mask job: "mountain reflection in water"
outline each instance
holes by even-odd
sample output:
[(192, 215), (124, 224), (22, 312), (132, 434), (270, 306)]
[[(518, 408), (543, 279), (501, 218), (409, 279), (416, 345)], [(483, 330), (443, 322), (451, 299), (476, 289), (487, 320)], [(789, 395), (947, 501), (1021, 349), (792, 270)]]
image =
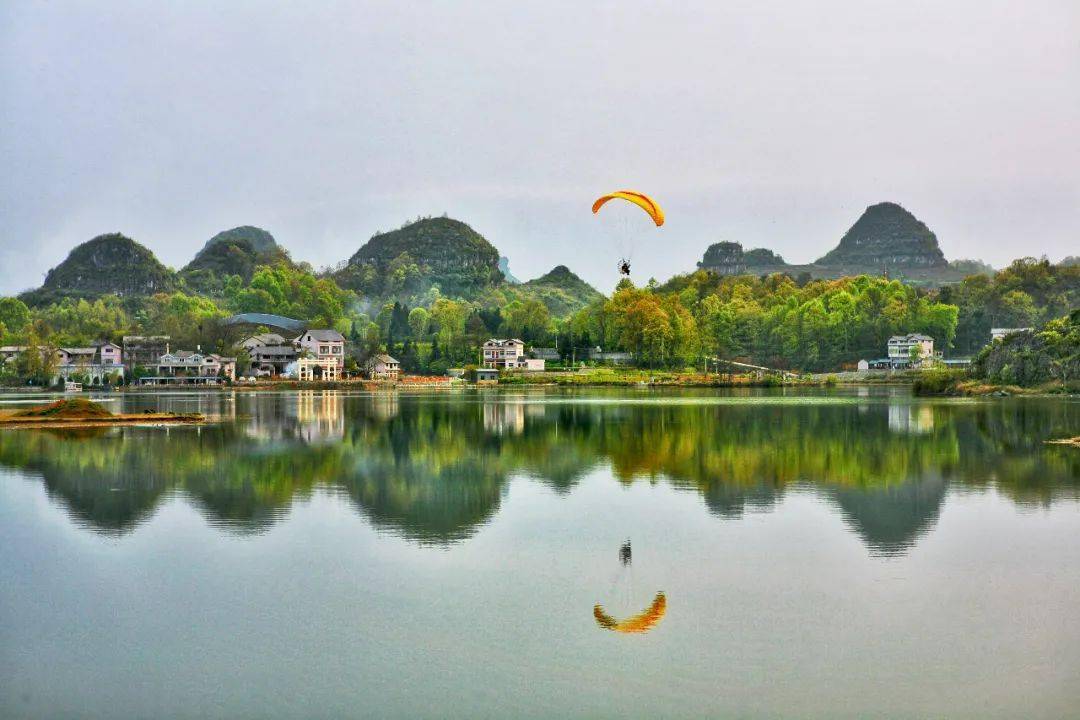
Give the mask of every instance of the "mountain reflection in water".
[(734, 521), (747, 512), (769, 512), (790, 489), (812, 492), (834, 507), (873, 554), (902, 554), (934, 526), (950, 487), (982, 492), (990, 486), (1019, 505), (1043, 505), (1080, 496), (1080, 453), (1042, 441), (1078, 431), (1080, 404), (1061, 400), (1021, 400), (998, 402), (921, 402), (894, 394), (860, 393), (791, 397), (766, 394), (591, 392), (550, 391), (513, 394), (496, 392), (425, 395), (318, 393), (124, 396), (124, 408), (198, 409), (221, 420), (200, 428), (117, 428), (71, 433), (20, 431), (0, 433), (0, 465), (39, 473), (49, 495), (81, 526), (103, 534), (124, 534), (150, 519), (164, 498), (178, 494), (224, 532), (256, 534), (283, 520), (293, 503), (323, 489), (346, 498), (374, 527), (425, 545), (447, 545), (471, 537), (497, 513), (512, 476), (523, 475), (566, 495), (591, 471), (607, 469), (618, 483), (661, 482), (697, 493), (719, 520)]

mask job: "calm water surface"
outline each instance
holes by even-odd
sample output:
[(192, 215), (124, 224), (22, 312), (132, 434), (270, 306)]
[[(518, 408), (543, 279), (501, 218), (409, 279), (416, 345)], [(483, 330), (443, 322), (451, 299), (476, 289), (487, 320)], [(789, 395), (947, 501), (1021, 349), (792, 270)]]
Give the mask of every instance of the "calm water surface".
[(0, 718), (551, 717), (1080, 718), (1080, 450), (1044, 445), (1046, 438), (1080, 434), (1080, 402), (1064, 400), (920, 401), (898, 389), (852, 389), (826, 393), (594, 391), (126, 395), (109, 400), (114, 410), (200, 410), (219, 419), (209, 427), (0, 432)]

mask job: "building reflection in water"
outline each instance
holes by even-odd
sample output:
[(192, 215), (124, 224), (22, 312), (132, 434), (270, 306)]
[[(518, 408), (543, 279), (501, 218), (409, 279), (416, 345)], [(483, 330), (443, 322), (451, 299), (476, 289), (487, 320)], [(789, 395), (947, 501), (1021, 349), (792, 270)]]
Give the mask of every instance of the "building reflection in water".
[(482, 407), (483, 423), (484, 430), (491, 434), (500, 435), (511, 434), (518, 435), (525, 431), (525, 412), (526, 406), (524, 398), (507, 398), (502, 402), (485, 402)]
[(720, 521), (737, 521), (746, 511), (769, 512), (783, 501), (788, 486), (808, 487), (835, 508), (868, 549), (875, 554), (902, 554), (935, 525), (950, 486), (980, 489), (992, 481), (999, 493), (1017, 503), (1046, 506), (1062, 498), (1080, 499), (1080, 455), (1071, 449), (1044, 445), (1044, 439), (1063, 436), (1080, 425), (1080, 404), (1059, 402), (1025, 403), (918, 404), (908, 401), (873, 404), (868, 414), (855, 404), (706, 404), (555, 402), (545, 395), (504, 398), (496, 394), (478, 408), (474, 395), (432, 398), (391, 393), (356, 395), (314, 390), (308, 393), (238, 397), (238, 412), (219, 394), (205, 402), (237, 418), (196, 428), (115, 428), (102, 432), (57, 433), (26, 431), (0, 433), (0, 464), (39, 473), (51, 498), (84, 527), (119, 535), (150, 519), (163, 499), (175, 495), (189, 500), (216, 525), (232, 532), (258, 532), (282, 520), (294, 501), (323, 488), (347, 497), (376, 528), (423, 544), (446, 545), (471, 537), (495, 516), (513, 476), (526, 476), (566, 498), (595, 468), (608, 468), (620, 483), (663, 482), (696, 495)]
[(889, 404), (888, 409), (888, 424), (890, 431), (902, 434), (921, 434), (933, 432), (934, 427), (934, 420), (933, 407), (926, 404)]
[(296, 405), (296, 417), (299, 426), (295, 435), (305, 443), (328, 443), (343, 440), (345, 433), (345, 421), (341, 393), (330, 390), (302, 391), (298, 393)]

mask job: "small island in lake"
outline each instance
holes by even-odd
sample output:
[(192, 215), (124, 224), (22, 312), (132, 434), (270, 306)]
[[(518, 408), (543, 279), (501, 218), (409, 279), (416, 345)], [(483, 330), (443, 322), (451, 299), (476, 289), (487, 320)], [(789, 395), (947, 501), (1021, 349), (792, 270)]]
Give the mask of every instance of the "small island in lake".
[(199, 413), (161, 413), (151, 412), (124, 414), (114, 414), (99, 404), (86, 399), (77, 398), (59, 400), (48, 404), (12, 413), (0, 414), (0, 428), (59, 427), (67, 428), (76, 427), (93, 427), (111, 425), (130, 425), (152, 423), (187, 424), (203, 422), (206, 417)]

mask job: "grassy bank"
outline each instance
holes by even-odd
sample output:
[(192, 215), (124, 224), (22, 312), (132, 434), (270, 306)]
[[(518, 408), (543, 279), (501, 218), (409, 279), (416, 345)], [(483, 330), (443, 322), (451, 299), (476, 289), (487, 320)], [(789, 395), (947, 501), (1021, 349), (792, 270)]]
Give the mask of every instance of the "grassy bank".
[(114, 414), (101, 405), (82, 398), (60, 400), (44, 405), (6, 414), (0, 415), (0, 428), (57, 427), (93, 427), (128, 424), (163, 423), (194, 423), (201, 422), (206, 418), (200, 413), (158, 413), (148, 412), (133, 414)]
[(996, 384), (980, 379), (971, 378), (965, 370), (932, 370), (923, 373), (913, 384), (913, 391), (916, 396), (978, 397), (995, 396), (1080, 394), (1080, 382), (1066, 383), (1059, 381), (1051, 381), (1030, 387), (1026, 387), (1010, 384)]

